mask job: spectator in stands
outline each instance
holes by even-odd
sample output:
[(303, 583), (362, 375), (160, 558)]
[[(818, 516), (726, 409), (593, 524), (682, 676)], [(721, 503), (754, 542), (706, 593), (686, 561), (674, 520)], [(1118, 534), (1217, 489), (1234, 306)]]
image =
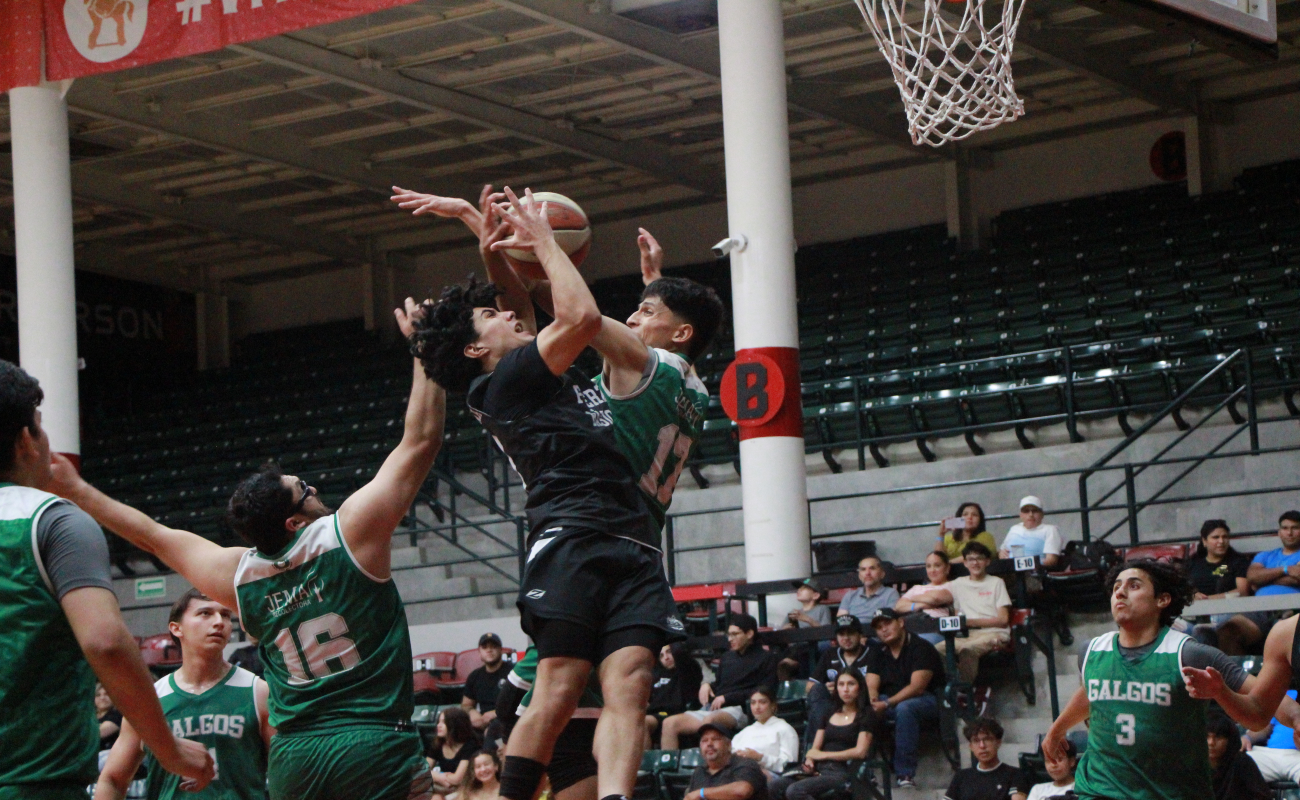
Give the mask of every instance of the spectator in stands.
[[(978, 542), (969, 542), (964, 549), (963, 560), (970, 575), (949, 582), (955, 610), (967, 618), (969, 637), (955, 639), (956, 654), (961, 681), (973, 684), (978, 673), (979, 659), (984, 655), (1008, 643), (1010, 638), (1009, 619), (1010, 597), (1004, 582), (1000, 577), (988, 575), (987, 571), (992, 555), (986, 547)], [(946, 641), (936, 645), (941, 653), (945, 651)]]
[(813, 743), (806, 752), (803, 767), (804, 773), (813, 776), (805, 778), (781, 778), (773, 783), (772, 792), (775, 797), (787, 800), (809, 800), (826, 791), (842, 785), (849, 778), (848, 761), (866, 759), (877, 722), (873, 712), (865, 705), (866, 691), (862, 675), (854, 669), (840, 674), (835, 683), (835, 711), (815, 732)]
[(654, 671), (646, 719), (646, 749), (651, 748), (653, 735), (666, 717), (685, 712), (690, 706), (697, 703), (702, 677), (702, 671), (699, 665), (689, 654), (684, 644), (664, 645), (661, 650)]
[(707, 722), (729, 731), (735, 730), (745, 719), (744, 703), (760, 685), (776, 685), (777, 673), (777, 657), (763, 648), (756, 640), (758, 624), (755, 618), (747, 614), (734, 614), (727, 631), (729, 650), (722, 655), (712, 684), (702, 682), (699, 692), (700, 709), (670, 716), (663, 721), (661, 743), (664, 749), (679, 749), (679, 736), (694, 734)]
[(502, 641), (497, 634), (488, 632), (481, 636), (478, 645), (478, 650), (482, 665), (469, 673), (464, 686), (461, 705), (468, 714), (474, 728), (480, 731), (486, 728), (496, 717), (495, 707), (497, 694), (505, 681), (510, 671), (505, 665), (502, 657)]
[(94, 702), (100, 740), (100, 750), (110, 750), (119, 737), (123, 717), (120, 712), (116, 710), (108, 693), (100, 683), (96, 683)]
[(913, 586), (905, 592), (895, 606), (895, 610), (907, 615), (908, 629), (934, 645), (944, 640), (937, 630), (937, 618), (952, 615), (952, 596), (949, 590), (950, 559), (946, 551), (936, 550), (926, 555), (925, 566), (928, 583)]
[(857, 617), (861, 623), (867, 626), (878, 608), (893, 607), (900, 597), (894, 588), (884, 585), (885, 571), (881, 560), (875, 556), (868, 556), (861, 559), (856, 572), (863, 586), (845, 595), (837, 612), (837, 616), (850, 615)]
[(907, 631), (901, 614), (893, 609), (881, 609), (873, 620), (873, 628), (882, 646), (873, 649), (868, 658), (866, 680), (871, 707), (877, 719), (895, 721), (895, 749), (893, 762), (897, 785), (901, 787), (914, 787), (918, 761), (920, 730), (924, 722), (938, 719), (940, 706), (937, 694), (945, 679), (942, 659), (933, 645)]
[(499, 800), (499, 779), (501, 765), (496, 752), (480, 751), (473, 758), (465, 780), (456, 796), (455, 800)]
[[(831, 607), (820, 603), (827, 593), (815, 579), (809, 578), (794, 582), (797, 597), (801, 607), (790, 612), (782, 628), (806, 628), (827, 626), (833, 623)], [(796, 676), (803, 677), (811, 670), (813, 657), (818, 650), (813, 642), (799, 642), (791, 645), (787, 650), (779, 665), (782, 681)]]
[(944, 795), (944, 800), (1025, 800), (1025, 794), (1018, 789), (1021, 779), (1019, 770), (1009, 765), (1001, 763), (998, 756), (1004, 733), (1002, 726), (993, 718), (981, 717), (965, 725), (965, 732), (976, 766), (960, 770), (954, 776)]
[(1030, 790), (1026, 800), (1047, 800), (1058, 797), (1073, 796), (1076, 769), (1078, 764), (1079, 754), (1073, 742), (1066, 738), (1063, 747), (1063, 758), (1047, 758), (1045, 753), (1045, 768), (1052, 780), (1034, 785)]
[(867, 644), (859, 618), (845, 614), (836, 619), (836, 647), (825, 650), (809, 679), (806, 702), (808, 718), (805, 733), (805, 742), (810, 745), (815, 732), (831, 714), (833, 705), (832, 695), (835, 690), (835, 682), (840, 674), (853, 670), (864, 672), (867, 666)]
[(964, 545), (972, 541), (979, 541), (991, 551), (997, 550), (994, 538), (986, 529), (985, 516), (981, 506), (973, 502), (964, 502), (959, 507), (955, 516), (964, 519), (965, 527), (961, 529), (949, 529), (941, 520), (939, 530), (939, 540), (935, 549), (946, 553), (950, 559), (961, 559)]
[(767, 781), (761, 767), (752, 760), (733, 754), (730, 729), (711, 723), (706, 723), (699, 727), (700, 741), (700, 751), (705, 763), (695, 769), (685, 794), (686, 798), (702, 800), (768, 800), (769, 794)]
[(762, 685), (750, 696), (750, 712), (755, 721), (736, 733), (731, 744), (733, 752), (738, 756), (758, 762), (766, 774), (769, 784), (777, 778), (787, 765), (798, 760), (799, 752), (799, 736), (789, 723), (776, 715), (777, 700), (772, 688)]
[(1243, 743), (1265, 780), (1270, 782), (1279, 781), (1300, 782), (1300, 737), (1296, 733), (1296, 723), (1300, 721), (1300, 707), (1296, 701), (1297, 690), (1290, 689), (1282, 701), (1274, 718), (1268, 727), (1260, 731), (1250, 733)]
[[(1278, 535), (1282, 547), (1257, 554), (1247, 571), (1247, 578), (1256, 595), (1261, 596), (1294, 593), (1300, 592), (1300, 511), (1291, 510), (1280, 515)], [(1261, 627), (1261, 633), (1266, 635), (1269, 625), (1266, 621)]]
[(436, 727), (436, 739), (430, 764), (432, 768), (433, 794), (444, 795), (453, 794), (460, 787), (469, 771), (470, 762), (479, 750), (479, 745), (468, 714), (465, 709), (454, 706), (442, 709)]
[[(1251, 560), (1230, 546), (1230, 529), (1223, 519), (1210, 519), (1203, 524), (1200, 533), (1200, 542), (1194, 555), (1186, 565), (1187, 574), (1196, 591), (1195, 598), (1199, 600), (1243, 596), (1251, 594), (1247, 574)], [(1267, 626), (1267, 612), (1253, 612), (1249, 614), (1220, 614), (1211, 616), (1211, 625), (1197, 625), (1197, 637), (1231, 655), (1245, 654), (1245, 648), (1263, 638), (1258, 620)]]
[(1212, 783), (1216, 800), (1271, 800), (1273, 792), (1263, 778), (1254, 760), (1242, 751), (1242, 744), (1237, 725), (1222, 712), (1215, 710), (1209, 714), (1207, 721), (1207, 742), (1212, 773)]
[(1058, 528), (1054, 525), (1043, 523), (1044, 513), (1041, 500), (1036, 496), (1029, 495), (1021, 499), (1019, 508), (1020, 522), (1010, 528), (999, 551), (999, 557), (1006, 558), (1017, 556), (1037, 556), (1045, 567), (1052, 568), (1059, 564), (1064, 548), (1064, 542)]

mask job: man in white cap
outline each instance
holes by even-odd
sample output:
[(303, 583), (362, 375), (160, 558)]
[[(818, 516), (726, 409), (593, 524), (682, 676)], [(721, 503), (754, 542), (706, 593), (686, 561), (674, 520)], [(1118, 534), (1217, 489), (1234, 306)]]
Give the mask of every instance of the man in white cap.
[[(1041, 500), (1036, 496), (1031, 495), (1022, 498), (1019, 504), (1019, 513), (1021, 522), (1011, 527), (999, 551), (999, 557), (1006, 558), (1017, 556), (1038, 556), (1045, 567), (1051, 568), (1056, 566), (1060, 560), (1064, 547), (1062, 536), (1056, 526), (1043, 523), (1044, 514)], [(1017, 547), (1024, 549), (1018, 551), (1012, 549)]]

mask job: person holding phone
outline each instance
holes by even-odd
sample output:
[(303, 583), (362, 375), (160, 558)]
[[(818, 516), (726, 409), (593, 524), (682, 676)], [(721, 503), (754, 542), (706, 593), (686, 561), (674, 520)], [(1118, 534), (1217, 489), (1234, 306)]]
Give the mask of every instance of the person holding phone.
[(945, 552), (950, 559), (960, 560), (963, 556), (963, 549), (968, 542), (976, 541), (988, 548), (992, 552), (996, 552), (997, 546), (993, 536), (986, 530), (984, 512), (979, 504), (972, 502), (963, 502), (958, 508), (954, 517), (947, 518), (940, 522), (939, 539), (934, 550)]

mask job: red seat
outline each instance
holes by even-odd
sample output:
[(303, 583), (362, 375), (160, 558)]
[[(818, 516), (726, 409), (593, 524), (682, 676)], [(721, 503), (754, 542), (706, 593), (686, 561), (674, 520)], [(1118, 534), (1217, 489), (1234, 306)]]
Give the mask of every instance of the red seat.
[[(442, 681), (442, 685), (453, 686), (463, 686), (468, 677), (469, 673), (481, 666), (483, 662), (477, 648), (470, 650), (463, 651), (455, 655), (455, 664), (454, 673), (448, 680)], [(512, 648), (506, 648), (502, 647), (502, 660), (508, 666), (517, 662), (517, 652)]]
[(844, 597), (854, 590), (853, 586), (842, 588), (832, 589), (828, 591), (826, 596), (821, 602), (822, 604), (831, 605), (838, 607), (843, 601)]
[[(1015, 608), (1009, 608), (1009, 617), (1008, 626), (1013, 630), (1020, 625), (1027, 624), (1032, 612), (1031, 609)], [(1015, 650), (1015, 639), (1014, 634), (1006, 643), (997, 648), (994, 652), (1000, 652), (1013, 653)]]
[[(725, 598), (720, 598), (715, 601), (715, 612), (717, 616), (725, 616), (728, 612), (727, 608), (730, 603), (731, 613), (746, 613), (747, 608), (745, 600), (734, 598), (729, 600)], [(683, 616), (690, 620), (707, 620), (709, 616), (707, 603), (696, 602), (695, 605), (703, 605), (703, 608), (694, 608), (685, 612)]]
[(141, 656), (147, 666), (169, 667), (179, 667), (182, 659), (179, 646), (175, 643), (170, 634), (159, 634), (142, 639), (140, 643)]
[(1188, 545), (1184, 543), (1166, 543), (1156, 544), (1140, 545), (1128, 548), (1124, 557), (1126, 562), (1142, 559), (1152, 559), (1166, 563), (1179, 562), (1186, 560), (1188, 556)]
[(723, 583), (689, 585), (672, 587), (673, 599), (678, 603), (716, 599), (733, 596), (736, 592), (737, 582), (727, 582)]
[(451, 652), (440, 651), (425, 653), (415, 656), (413, 660), (413, 680), (415, 693), (430, 692), (437, 692), (445, 682), (451, 678), (455, 670), (456, 653)]

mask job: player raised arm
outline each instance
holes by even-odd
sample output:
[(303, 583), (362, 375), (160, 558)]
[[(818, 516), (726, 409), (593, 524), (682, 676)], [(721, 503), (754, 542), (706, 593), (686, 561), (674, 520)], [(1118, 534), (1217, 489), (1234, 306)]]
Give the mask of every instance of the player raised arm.
[(84, 480), (64, 455), (53, 454), (54, 481), (49, 490), (70, 500), (93, 517), (98, 523), (145, 551), (155, 556), (182, 575), (204, 594), (229, 608), (237, 608), (234, 586), (234, 574), (245, 549), (222, 547), (196, 534), (167, 527), (157, 522), (142, 512), (107, 496)]
[[(419, 359), (414, 359), (413, 381), (408, 403), (402, 440), (386, 459), (374, 478), (345, 501), (337, 512), (341, 531), (349, 547), (364, 570), (375, 578), (385, 580), (390, 576), (392, 534), (409, 509), (425, 479), (441, 446), (445, 419), (445, 391), (427, 377)], [(414, 332), (413, 321), (420, 309), (412, 298), (406, 298), (404, 309), (395, 309), (400, 330), (408, 340)]]
[(644, 228), (638, 228), (638, 234), (637, 242), (640, 253), (640, 265), (643, 282), (646, 286), (661, 278), (664, 255), (662, 248), (652, 234)]
[(1299, 616), (1275, 624), (1266, 640), (1261, 668), (1258, 676), (1242, 685), (1241, 692), (1234, 691), (1227, 686), (1221, 674), (1213, 668), (1201, 669), (1185, 667), (1183, 672), (1189, 693), (1193, 698), (1215, 700), (1230, 717), (1250, 730), (1258, 730), (1268, 725), (1276, 714), (1290, 684), (1293, 666), (1290, 661), (1292, 643), (1297, 630)]
[(509, 203), (495, 205), (504, 220), (511, 225), (512, 237), (492, 244), (493, 251), (515, 248), (532, 250), (537, 256), (550, 284), (555, 321), (539, 332), (536, 339), (539, 352), (553, 374), (562, 375), (599, 333), (602, 327), (599, 309), (586, 283), (556, 241), (546, 214), (546, 204), (535, 201), (528, 189), (522, 202), (509, 187), (504, 187)]

